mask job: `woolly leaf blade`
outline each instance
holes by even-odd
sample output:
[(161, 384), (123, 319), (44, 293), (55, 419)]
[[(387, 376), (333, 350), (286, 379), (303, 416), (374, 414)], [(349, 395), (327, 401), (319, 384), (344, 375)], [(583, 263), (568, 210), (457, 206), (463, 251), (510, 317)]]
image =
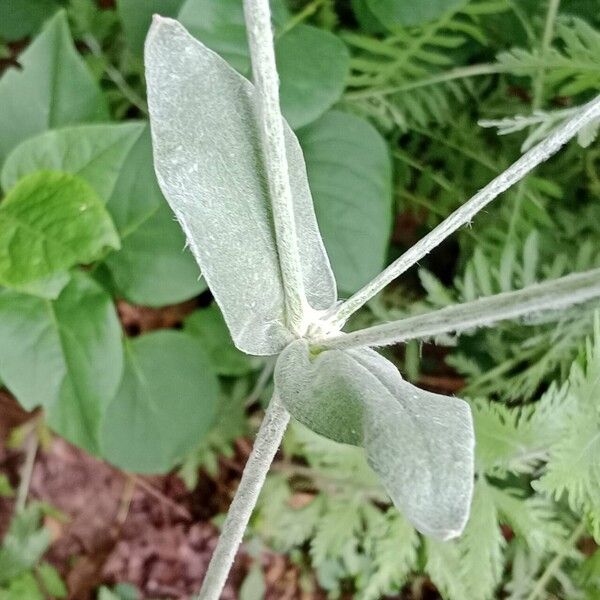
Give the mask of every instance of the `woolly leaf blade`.
[(404, 381), (393, 364), (372, 350), (326, 351), (311, 358), (307, 342), (300, 340), (286, 348), (280, 357), (275, 370), (275, 384), (283, 404), (296, 419), (316, 432), (338, 442), (364, 446), (369, 464), (378, 475), (394, 503), (420, 532), (443, 540), (459, 535), (467, 521), (473, 488), (474, 462), (474, 436), (470, 409), (463, 400), (423, 391)]
[[(284, 294), (270, 213), (269, 202), (259, 142), (253, 86), (230, 67), (223, 59), (197, 41), (175, 20), (156, 18), (146, 42), (146, 71), (154, 150), (155, 167), (161, 188), (186, 233), (188, 242), (219, 305), (238, 348), (248, 353), (263, 355), (278, 353), (292, 339), (284, 324)], [(301, 150), (293, 133), (286, 127), (287, 152), (304, 281), (309, 303), (316, 309), (327, 309), (336, 300), (335, 283), (316, 223)]]
[(278, 358), (275, 371), (275, 384), (282, 402), (292, 416), (314, 432), (337, 442), (355, 445), (362, 445), (362, 426), (363, 398), (368, 392), (370, 378), (356, 372), (356, 364), (349, 353), (335, 350), (324, 352), (311, 359), (308, 343), (301, 338), (288, 346)]
[(420, 532), (441, 539), (449, 539), (461, 533), (467, 521), (473, 489), (474, 463), (474, 436), (470, 407), (462, 400), (422, 390), (403, 380), (393, 364), (372, 350), (351, 351), (364, 369), (372, 373), (378, 384), (366, 399), (363, 425), (365, 434), (364, 444), (369, 464), (379, 476), (394, 503)]

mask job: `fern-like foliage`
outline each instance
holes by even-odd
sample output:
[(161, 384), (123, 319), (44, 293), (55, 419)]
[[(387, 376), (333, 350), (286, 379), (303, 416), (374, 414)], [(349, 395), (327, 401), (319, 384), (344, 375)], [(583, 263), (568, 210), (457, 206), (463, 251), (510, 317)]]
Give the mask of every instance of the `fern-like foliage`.
[[(600, 265), (600, 252), (597, 242), (599, 235), (595, 225), (597, 208), (593, 206), (583, 210), (578, 216), (561, 209), (554, 209), (555, 215), (551, 222), (559, 223), (562, 229), (540, 225), (543, 229), (530, 231), (522, 241), (518, 240), (518, 232), (512, 238), (506, 235), (509, 227), (499, 212), (494, 213), (492, 221), (498, 221), (485, 229), (485, 240), (478, 238), (479, 246), (467, 252), (471, 257), (465, 263), (455, 281), (453, 294), (429, 273), (421, 271), (421, 281), (427, 292), (428, 302), (438, 307), (461, 300), (470, 300), (496, 293), (514, 290), (533, 283), (558, 277), (568, 272)], [(468, 378), (467, 393), (476, 396), (497, 396), (505, 400), (530, 399), (552, 380), (564, 381), (568, 375), (573, 361), (581, 350), (592, 327), (593, 313), (598, 303), (592, 303), (558, 314), (531, 315), (519, 325), (508, 323), (493, 330), (476, 332), (473, 336), (462, 336), (458, 348), (451, 353), (447, 361)], [(473, 348), (477, 348), (477, 359), (473, 358)], [(578, 245), (572, 244), (571, 239), (579, 239)]]
[(600, 33), (582, 19), (573, 17), (561, 17), (556, 25), (557, 42), (544, 57), (536, 50), (515, 49), (498, 55), (498, 62), (508, 71), (516, 75), (533, 76), (541, 69), (546, 70), (545, 82), (551, 93), (563, 96), (571, 96), (591, 90), (596, 92), (600, 85), (600, 65), (598, 58), (600, 51)]
[(600, 541), (600, 410), (598, 402), (600, 395), (600, 324), (597, 319), (594, 339), (587, 344), (585, 366), (574, 363), (569, 379), (563, 412), (562, 426), (550, 450), (550, 455), (545, 473), (536, 484), (536, 489), (550, 494), (557, 499), (566, 498), (573, 511), (586, 515), (589, 519), (595, 538)]
[[(504, 0), (475, 0), (458, 5), (438, 20), (413, 28), (399, 29), (383, 40), (359, 34), (347, 33), (343, 37), (353, 50), (352, 73), (348, 83), (351, 90), (346, 96), (353, 109), (373, 118), (385, 127), (398, 127), (404, 131), (415, 124), (424, 127), (433, 122), (446, 122), (456, 106), (461, 105), (477, 96), (477, 87), (470, 77), (475, 74), (468, 69), (451, 69), (454, 62), (452, 56), (472, 42), (484, 47), (487, 43), (485, 28), (480, 25), (483, 17), (509, 10), (511, 4)], [(488, 69), (483, 68), (481, 75)]]

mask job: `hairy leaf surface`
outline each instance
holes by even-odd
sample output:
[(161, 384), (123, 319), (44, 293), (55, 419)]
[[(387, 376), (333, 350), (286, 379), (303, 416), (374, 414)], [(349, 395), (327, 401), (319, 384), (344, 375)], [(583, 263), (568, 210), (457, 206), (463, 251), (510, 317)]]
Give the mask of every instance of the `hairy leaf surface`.
[(424, 391), (403, 380), (394, 365), (372, 350), (325, 351), (311, 358), (307, 342), (299, 340), (288, 347), (280, 356), (275, 373), (276, 387), (283, 403), (293, 416), (318, 433), (336, 441), (364, 445), (369, 463), (379, 476), (394, 503), (420, 532), (447, 540), (460, 534), (467, 520), (473, 486), (473, 460), (474, 438), (470, 408), (462, 400)]
[[(255, 100), (252, 85), (230, 67), (224, 60), (190, 36), (176, 21), (161, 19), (156, 21), (149, 35), (146, 48), (146, 65), (156, 170), (161, 187), (186, 233), (188, 242), (221, 309), (236, 344), (241, 350), (253, 354), (276, 354), (292, 339), (284, 324), (283, 288), (270, 213), (270, 207), (260, 149)], [(291, 130), (286, 127), (287, 152), (304, 281), (309, 301), (315, 310), (329, 308), (336, 299), (335, 283), (316, 223), (301, 150)]]
[[(292, 128), (301, 127), (316, 119), (339, 100), (343, 92), (345, 80), (349, 72), (350, 60), (349, 52), (342, 41), (334, 34), (312, 26), (300, 24), (276, 36), (275, 51), (280, 85), (280, 97), (282, 113)], [(244, 20), (242, 0), (188, 0), (183, 7), (179, 16), (181, 23), (199, 40), (224, 58), (243, 75), (248, 76), (250, 72), (250, 59)], [(281, 29), (290, 16), (282, 0), (272, 1), (273, 18), (275, 29)]]

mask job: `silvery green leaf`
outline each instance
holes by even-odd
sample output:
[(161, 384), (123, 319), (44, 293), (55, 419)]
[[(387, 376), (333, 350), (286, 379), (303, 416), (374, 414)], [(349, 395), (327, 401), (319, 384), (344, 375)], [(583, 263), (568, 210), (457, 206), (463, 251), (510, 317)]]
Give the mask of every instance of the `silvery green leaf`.
[(424, 391), (405, 381), (391, 363), (372, 350), (352, 352), (358, 362), (372, 373), (384, 389), (366, 400), (364, 415), (364, 444), (369, 464), (379, 476), (394, 503), (421, 533), (444, 540), (460, 535), (468, 519), (474, 480), (474, 436), (471, 412), (467, 403), (460, 399)]
[(470, 409), (465, 401), (424, 391), (403, 380), (393, 364), (372, 350), (326, 351), (311, 357), (307, 342), (300, 340), (287, 347), (279, 358), (275, 373), (276, 388), (283, 404), (294, 417), (314, 431), (336, 441), (364, 446), (369, 464), (379, 476), (393, 502), (421, 533), (447, 540), (461, 533), (468, 516), (473, 485), (473, 460), (474, 438)]
[[(268, 355), (280, 352), (292, 338), (284, 324), (284, 295), (270, 211), (270, 205), (261, 156), (254, 87), (216, 54), (194, 39), (178, 22), (156, 17), (147, 40), (145, 60), (156, 172), (162, 189), (184, 230), (191, 248), (223, 314), (237, 347), (250, 354)], [(336, 301), (335, 283), (317, 226), (301, 150), (293, 133), (286, 125), (287, 152), (304, 280), (308, 301), (315, 310), (327, 309)]]
[(276, 388), (283, 404), (296, 419), (313, 431), (337, 442), (358, 445), (362, 445), (363, 438), (362, 423), (364, 399), (370, 385), (372, 377), (368, 374), (364, 375), (358, 369), (351, 352), (335, 350), (323, 352), (315, 357), (310, 357), (310, 350), (306, 340), (300, 339), (289, 345), (278, 358), (274, 375)]

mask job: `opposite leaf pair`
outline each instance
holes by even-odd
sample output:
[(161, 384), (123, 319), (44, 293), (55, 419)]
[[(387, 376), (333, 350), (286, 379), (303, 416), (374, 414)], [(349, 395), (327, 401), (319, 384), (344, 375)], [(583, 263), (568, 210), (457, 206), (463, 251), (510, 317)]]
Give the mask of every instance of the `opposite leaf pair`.
[(424, 392), (404, 381), (394, 366), (373, 350), (328, 350), (312, 356), (310, 339), (339, 333), (323, 317), (337, 302), (335, 281), (315, 218), (302, 152), (293, 131), (286, 125), (284, 132), (301, 277), (308, 306), (304, 306), (304, 319), (292, 333), (286, 314), (286, 288), (282, 277), (281, 242), (276, 237), (259, 126), (259, 105), (253, 85), (231, 68), (223, 59), (194, 39), (178, 22), (168, 19), (156, 19), (146, 46), (146, 72), (157, 178), (187, 237), (188, 242), (226, 321), (237, 347), (248, 354), (279, 355), (275, 376), (276, 393), (292, 415), (318, 433), (340, 442), (364, 446), (369, 460), (395, 503), (422, 533), (445, 539), (459, 535), (467, 520), (473, 484), (473, 431), (469, 406), (461, 400)]

